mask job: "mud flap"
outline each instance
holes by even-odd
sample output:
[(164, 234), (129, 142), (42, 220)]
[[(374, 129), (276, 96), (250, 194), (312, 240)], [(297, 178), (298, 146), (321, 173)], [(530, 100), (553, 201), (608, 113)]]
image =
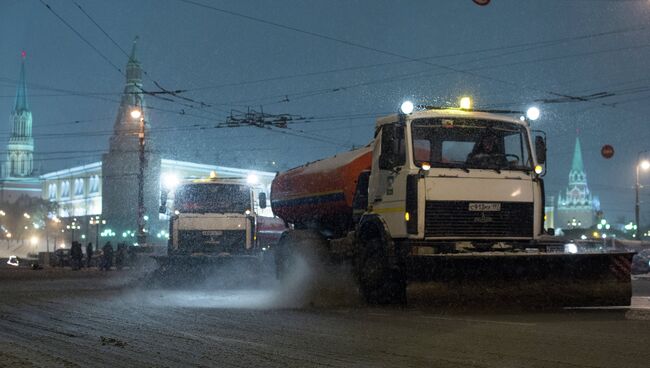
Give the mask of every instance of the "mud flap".
[(495, 303), (501, 305), (523, 305), (537, 307), (579, 307), (602, 306), (629, 306), (631, 299), (631, 280), (630, 276), (632, 253), (542, 254), (504, 254), (500, 255), (484, 254), (448, 255), (413, 256), (407, 259), (409, 280), (418, 285), (435, 303), (468, 304)]

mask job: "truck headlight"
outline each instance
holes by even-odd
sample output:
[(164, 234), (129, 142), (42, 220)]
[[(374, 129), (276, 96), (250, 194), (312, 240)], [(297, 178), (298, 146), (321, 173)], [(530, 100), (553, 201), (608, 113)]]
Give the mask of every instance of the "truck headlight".
[(565, 253), (576, 254), (578, 251), (577, 245), (574, 243), (568, 243), (564, 245), (564, 249)]
[(466, 96), (465, 96), (460, 99), (460, 109), (466, 110), (470, 110), (472, 107), (472, 101), (470, 97)]

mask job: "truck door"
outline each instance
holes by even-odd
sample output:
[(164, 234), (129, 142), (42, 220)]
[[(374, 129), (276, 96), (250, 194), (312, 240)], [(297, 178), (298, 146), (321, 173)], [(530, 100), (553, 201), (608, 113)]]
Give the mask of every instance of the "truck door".
[(396, 123), (383, 125), (373, 152), (373, 157), (379, 157), (373, 163), (369, 191), (369, 205), (371, 205), (374, 212), (381, 214), (386, 220), (392, 219), (403, 225), (405, 190), (405, 175), (399, 175), (406, 161), (404, 124)]

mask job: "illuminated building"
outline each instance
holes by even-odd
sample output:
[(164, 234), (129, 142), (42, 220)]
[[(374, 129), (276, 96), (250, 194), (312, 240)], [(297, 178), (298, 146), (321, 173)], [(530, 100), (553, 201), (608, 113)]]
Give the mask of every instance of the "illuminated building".
[(565, 190), (559, 193), (556, 211), (556, 226), (560, 228), (571, 228), (575, 227), (584, 228), (588, 228), (594, 225), (596, 220), (596, 212), (599, 208), (599, 203), (598, 198), (593, 196), (587, 185), (587, 177), (584, 167), (580, 142), (579, 138), (576, 138), (575, 146), (571, 169), (569, 175), (568, 185)]
[(22, 196), (41, 197), (41, 187), (39, 178), (35, 175), (33, 162), (34, 142), (32, 134), (32, 114), (28, 104), (25, 71), (25, 55), (23, 51), (23, 57), (15, 100), (14, 107), (10, 115), (12, 124), (11, 135), (7, 146), (5, 161), (2, 166), (2, 171), (0, 179), (0, 201), (13, 203)]

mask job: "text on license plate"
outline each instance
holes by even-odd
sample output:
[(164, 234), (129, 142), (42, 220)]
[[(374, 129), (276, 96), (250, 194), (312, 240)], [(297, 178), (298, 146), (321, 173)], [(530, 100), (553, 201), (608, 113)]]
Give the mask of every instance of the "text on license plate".
[(202, 231), (202, 235), (207, 236), (220, 236), (224, 233), (222, 231), (214, 230), (212, 231)]
[(501, 209), (501, 203), (469, 203), (469, 207), (468, 210), (470, 211), (481, 212), (486, 212), (488, 211), (493, 212), (500, 211)]

